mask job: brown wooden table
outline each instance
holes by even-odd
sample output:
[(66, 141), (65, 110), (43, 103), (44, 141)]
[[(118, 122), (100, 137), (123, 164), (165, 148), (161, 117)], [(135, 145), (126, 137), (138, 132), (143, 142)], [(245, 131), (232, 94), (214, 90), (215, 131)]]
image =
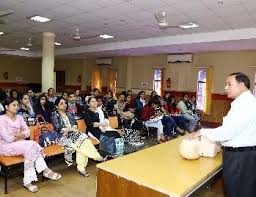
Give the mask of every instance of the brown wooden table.
[(169, 196), (173, 197), (188, 196), (196, 190), (210, 179), (221, 170), (222, 160), (221, 152), (214, 158), (207, 158), (201, 157), (200, 159), (192, 161), (186, 160), (181, 157), (178, 152), (179, 145), (182, 138), (180, 137), (177, 139), (136, 152), (119, 158), (102, 163), (97, 165), (98, 170), (97, 179), (97, 197), (139, 197), (143, 196), (148, 197), (162, 197)]

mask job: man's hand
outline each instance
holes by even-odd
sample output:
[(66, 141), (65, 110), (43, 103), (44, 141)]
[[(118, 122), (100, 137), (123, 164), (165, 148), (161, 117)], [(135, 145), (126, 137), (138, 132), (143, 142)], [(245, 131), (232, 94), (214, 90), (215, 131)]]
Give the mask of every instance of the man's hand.
[(201, 137), (200, 129), (199, 131), (191, 133), (186, 136), (186, 139), (191, 140), (198, 138), (200, 135)]

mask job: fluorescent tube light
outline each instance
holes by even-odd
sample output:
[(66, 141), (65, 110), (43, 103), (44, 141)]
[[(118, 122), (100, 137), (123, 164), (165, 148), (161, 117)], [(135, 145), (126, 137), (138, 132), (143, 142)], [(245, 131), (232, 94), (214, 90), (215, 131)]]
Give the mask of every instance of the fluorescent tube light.
[(51, 20), (51, 19), (44, 17), (36, 15), (32, 17), (31, 16), (30, 20), (43, 23), (48, 22)]
[(107, 34), (101, 34), (103, 35), (99, 35), (99, 37), (105, 39), (110, 39), (115, 37)]

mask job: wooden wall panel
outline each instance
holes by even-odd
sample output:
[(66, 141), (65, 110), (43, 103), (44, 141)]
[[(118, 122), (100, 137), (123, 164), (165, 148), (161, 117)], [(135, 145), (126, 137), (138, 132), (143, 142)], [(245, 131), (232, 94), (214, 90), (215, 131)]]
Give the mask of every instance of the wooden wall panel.
[(121, 177), (119, 177), (111, 173), (98, 169), (97, 178), (97, 192), (96, 196), (99, 197), (167, 197), (167, 195), (161, 193), (143, 186), (127, 180)]
[(230, 101), (226, 100), (225, 101), (219, 100), (212, 100), (211, 112), (210, 115), (203, 114), (202, 117), (202, 121), (217, 123), (222, 123), (222, 119), (228, 112), (230, 108)]

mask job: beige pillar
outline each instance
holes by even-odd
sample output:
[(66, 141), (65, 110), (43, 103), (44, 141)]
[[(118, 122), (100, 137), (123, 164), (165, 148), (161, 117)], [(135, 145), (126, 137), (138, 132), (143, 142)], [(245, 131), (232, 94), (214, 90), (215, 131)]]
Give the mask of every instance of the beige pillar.
[(42, 60), (42, 92), (47, 92), (48, 88), (52, 87), (56, 89), (56, 84), (54, 74), (54, 50), (55, 34), (50, 32), (44, 32), (43, 35), (43, 41)]
[(133, 72), (132, 65), (133, 67), (132, 61), (132, 57), (128, 57), (127, 65), (126, 74), (126, 90), (132, 89), (132, 80)]

